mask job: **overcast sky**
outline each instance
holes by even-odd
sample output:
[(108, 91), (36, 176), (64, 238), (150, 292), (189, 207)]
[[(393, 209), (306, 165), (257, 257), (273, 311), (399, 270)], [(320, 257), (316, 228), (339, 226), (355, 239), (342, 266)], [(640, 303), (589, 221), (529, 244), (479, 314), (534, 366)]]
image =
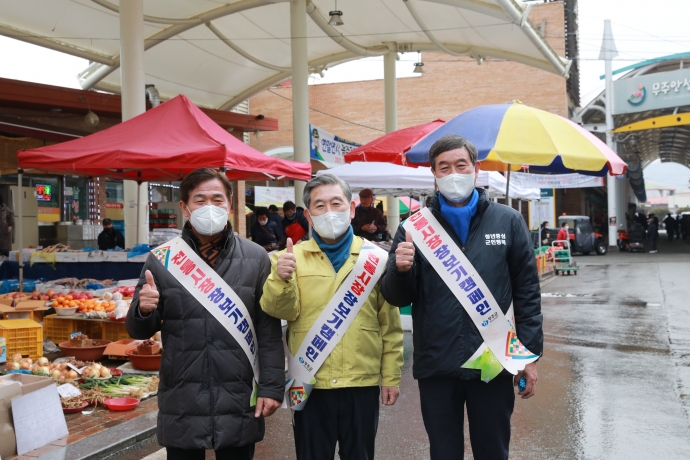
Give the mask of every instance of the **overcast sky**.
[[(690, 51), (690, 0), (578, 0), (581, 101), (583, 106), (603, 90), (603, 80), (598, 79), (604, 72), (604, 63), (598, 60), (602, 37), (604, 19), (611, 19), (613, 32), (619, 54), (613, 65), (614, 70), (648, 59)], [(0, 36), (0, 77), (78, 88), (76, 75), (88, 65), (87, 61)], [(382, 78), (382, 66), (370, 59), (346, 64), (327, 71), (323, 82), (318, 76), (312, 77), (312, 83), (326, 83), (352, 80), (352, 75), (368, 75), (368, 79)], [(646, 175), (654, 175), (656, 184), (666, 182), (670, 186), (687, 188), (690, 177), (690, 169), (674, 165), (661, 165), (648, 168)], [(398, 65), (398, 76), (412, 78), (412, 64), (415, 60), (415, 55), (407, 53)]]

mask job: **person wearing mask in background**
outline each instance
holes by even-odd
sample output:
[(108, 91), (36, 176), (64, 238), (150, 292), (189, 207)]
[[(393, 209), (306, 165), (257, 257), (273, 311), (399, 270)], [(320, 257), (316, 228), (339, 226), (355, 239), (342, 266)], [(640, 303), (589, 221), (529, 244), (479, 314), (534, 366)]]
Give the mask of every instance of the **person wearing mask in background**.
[(106, 217), (103, 221), (103, 230), (98, 237), (98, 245), (100, 250), (104, 251), (117, 248), (124, 249), (125, 244), (123, 235), (117, 230), (113, 228), (112, 220)]
[(568, 222), (563, 222), (562, 225), (561, 230), (560, 228), (557, 236), (557, 240), (562, 240), (569, 241), (569, 227), (567, 223)]
[(384, 240), (388, 232), (386, 220), (381, 212), (377, 208), (373, 206), (374, 197), (371, 189), (364, 189), (359, 192), (360, 203), (355, 209), (355, 215), (352, 221), (353, 230), (355, 235), (371, 241), (380, 241)]
[(11, 249), (12, 243), (11, 233), (15, 223), (13, 212), (9, 208), (6, 204), (4, 204), (2, 196), (0, 196), (0, 255), (7, 257), (9, 257), (9, 253)]
[(657, 246), (657, 240), (659, 235), (658, 228), (658, 220), (654, 214), (649, 214), (647, 234), (649, 241), (649, 253), (658, 253)]
[(397, 230), (381, 285), (381, 293), (391, 305), (404, 306), (411, 304), (414, 334), (413, 377), (418, 380), (423, 421), (429, 437), (431, 460), (463, 460), (464, 456), (464, 410), (466, 406), (473, 455), (475, 459), (504, 460), (508, 458), (511, 427), (510, 421), (515, 401), (514, 387), (524, 378), (525, 386), (517, 389), (524, 400), (535, 395), (537, 379), (536, 359), (542, 354), (543, 342), (540, 284), (529, 232), (521, 214), (509, 207), (490, 201), (485, 190), (475, 186), (480, 168), (477, 149), (462, 136), (450, 135), (439, 139), (430, 147), (429, 160), (438, 189), (428, 207), (412, 215)]
[(668, 241), (673, 241), (675, 232), (676, 232), (676, 221), (672, 216), (669, 212), (663, 222), (664, 223), (667, 234)]
[[(390, 306), (380, 294), (378, 281), (385, 268), (386, 252), (373, 244), (365, 245), (363, 239), (354, 235), (350, 224), (355, 212), (351, 191), (347, 183), (332, 174), (318, 175), (306, 184), (303, 194), (307, 219), (313, 228), (312, 239), (294, 246), (288, 237), (286, 250), (273, 255), (272, 271), (265, 285), (261, 305), (266, 314), (289, 321), (287, 339), (289, 350), (290, 405), (294, 411), (294, 433), (297, 460), (316, 460), (333, 459), (337, 443), (339, 447), (339, 458), (343, 460), (373, 459), (379, 415), (379, 394), (384, 405), (393, 405), (398, 397), (403, 361), (403, 334), (399, 310)], [(313, 389), (307, 384), (315, 379)]]
[(285, 238), (282, 223), (283, 218), (278, 211), (278, 206), (271, 204), (268, 208), (268, 219), (276, 224), (276, 235), (279, 245), (283, 244), (281, 248), (284, 248), (284, 242)]
[(268, 210), (264, 207), (257, 207), (255, 210), (256, 221), (250, 228), (252, 241), (261, 246), (268, 251), (276, 250), (278, 247), (277, 227), (276, 223), (270, 220)]
[(264, 283), (270, 271), (270, 261), (266, 252), (258, 245), (234, 234), (228, 216), (232, 198), (232, 187), (225, 174), (209, 168), (201, 168), (189, 173), (180, 184), (180, 210), (188, 219), (181, 236), (152, 251), (144, 265), (125, 323), (131, 337), (146, 340), (161, 330), (164, 352), (160, 365), (160, 382), (158, 396), (157, 442), (166, 448), (168, 460), (203, 460), (207, 449), (213, 449), (217, 460), (249, 460), (253, 458), (255, 444), (263, 439), (265, 430), (264, 417), (270, 416), (282, 403), (284, 392), (284, 358), (280, 321), (265, 314), (260, 306)]
[(295, 244), (304, 239), (304, 240), (308, 239), (309, 224), (304, 215), (304, 211), (301, 207), (297, 207), (293, 201), (286, 201), (283, 206), (283, 211), (284, 217), (282, 222), (285, 238), (290, 238)]

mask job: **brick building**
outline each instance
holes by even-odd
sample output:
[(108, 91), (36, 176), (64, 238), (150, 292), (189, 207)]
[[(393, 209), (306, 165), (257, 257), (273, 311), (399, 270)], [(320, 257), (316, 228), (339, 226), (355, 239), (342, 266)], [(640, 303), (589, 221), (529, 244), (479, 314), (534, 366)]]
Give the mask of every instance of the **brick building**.
[[(567, 80), (551, 73), (511, 61), (489, 58), (480, 65), (471, 57), (456, 57), (441, 53), (423, 53), (424, 73), (419, 78), (401, 78), (397, 79), (398, 121), (399, 129), (439, 119), (448, 120), (467, 110), (481, 105), (506, 103), (515, 100), (568, 118), (579, 104), (579, 77), (576, 61), (571, 68), (571, 77)], [(366, 143), (384, 134), (384, 93), (383, 80), (314, 85), (309, 86), (310, 122), (341, 137), (360, 143)], [(576, 25), (575, 20), (576, 0), (566, 0), (533, 5), (529, 17), (559, 56), (577, 57)], [(250, 111), (281, 120), (279, 130), (262, 134), (260, 138), (252, 137), (250, 145), (264, 152), (277, 148), (292, 146), (292, 90), (288, 82), (262, 92), (249, 100)], [(585, 214), (584, 194), (578, 189), (557, 192), (557, 213)], [(407, 59), (414, 54), (405, 54)]]

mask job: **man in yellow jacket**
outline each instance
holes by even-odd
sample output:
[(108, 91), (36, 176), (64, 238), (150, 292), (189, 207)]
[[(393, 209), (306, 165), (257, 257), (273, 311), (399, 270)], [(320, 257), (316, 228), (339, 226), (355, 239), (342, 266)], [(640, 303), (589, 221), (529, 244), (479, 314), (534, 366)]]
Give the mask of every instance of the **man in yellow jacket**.
[[(361, 308), (348, 328), (337, 331), (342, 337), (332, 349), (316, 347), (323, 353), (331, 351), (315, 373), (316, 382), (302, 409), (294, 411), (294, 433), (298, 460), (321, 460), (334, 457), (337, 441), (341, 460), (374, 459), (374, 447), (379, 415), (379, 394), (384, 405), (393, 405), (398, 397), (403, 361), (403, 335), (399, 310), (384, 301), (377, 282), (366, 298), (359, 299)], [(351, 273), (358, 263), (364, 240), (354, 235), (350, 222), (354, 216), (354, 205), (349, 185), (332, 174), (319, 175), (305, 185), (303, 200), (307, 209), (305, 215), (313, 229), (313, 238), (294, 246), (288, 238), (286, 250), (273, 256), (271, 273), (264, 286), (261, 307), (267, 314), (288, 321), (287, 341), (291, 354), (296, 356), (304, 339), (312, 340), (309, 331), (344, 282), (349, 283)], [(323, 337), (333, 337), (327, 332)], [(312, 346), (311, 353), (318, 353)], [(315, 343), (323, 343), (317, 338)]]

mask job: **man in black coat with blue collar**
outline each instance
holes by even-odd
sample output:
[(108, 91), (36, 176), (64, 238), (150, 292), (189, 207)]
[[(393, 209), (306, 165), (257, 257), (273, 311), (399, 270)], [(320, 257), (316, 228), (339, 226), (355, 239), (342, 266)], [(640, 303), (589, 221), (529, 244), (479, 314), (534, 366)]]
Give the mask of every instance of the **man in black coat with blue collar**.
[[(412, 238), (401, 225), (396, 233), (381, 288), (385, 300), (396, 306), (412, 305), (414, 355), (413, 374), (419, 383), (421, 406), (424, 423), (430, 440), (430, 459), (435, 460), (464, 459), (463, 420), (466, 405), (473, 453), (475, 459), (507, 459), (509, 454), (510, 423), (515, 397), (513, 388), (524, 375), (527, 386), (519, 393), (524, 400), (535, 395), (537, 379), (536, 362), (529, 364), (514, 377), (504, 370), (487, 383), (481, 380), (479, 370), (462, 367), (485, 341), (459, 300), (428, 261), (412, 243)], [(485, 190), (475, 188), (479, 167), (477, 149), (463, 137), (451, 135), (441, 138), (430, 149), (429, 160), (439, 191), (432, 199), (429, 207), (432, 214), (473, 266), (486, 284), (504, 314), (513, 306), (516, 331), (522, 344), (534, 355), (542, 355), (543, 339), (539, 279), (528, 230), (522, 216), (511, 208), (489, 201)]]

